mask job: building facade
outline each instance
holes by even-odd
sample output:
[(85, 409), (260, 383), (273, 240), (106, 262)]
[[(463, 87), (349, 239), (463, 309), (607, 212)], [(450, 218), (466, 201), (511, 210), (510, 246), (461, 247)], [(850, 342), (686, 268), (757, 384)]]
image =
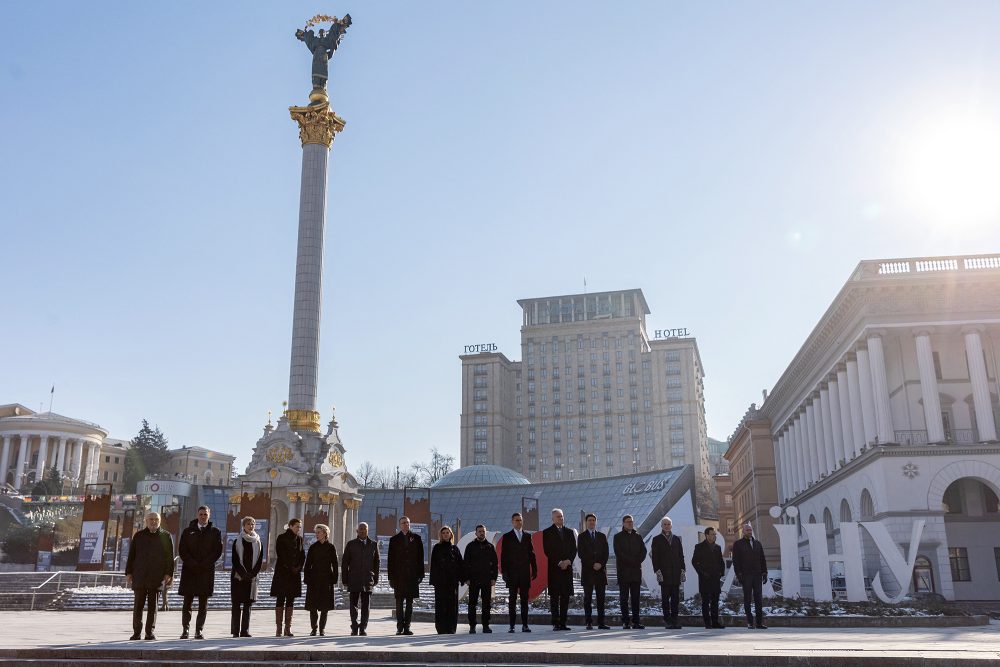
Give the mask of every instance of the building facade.
[(497, 350), (462, 355), (461, 466), (497, 464), (518, 471), (533, 482), (609, 477), (692, 464), (697, 482), (699, 505), (714, 506), (709, 471), (704, 404), (704, 372), (696, 340), (683, 329), (647, 331), (645, 318), (650, 312), (641, 289), (522, 299), (521, 361), (512, 361)]
[(761, 539), (769, 563), (780, 563), (780, 549), (777, 541), (766, 537), (772, 535), (775, 521), (769, 510), (778, 504), (778, 496), (775, 478), (776, 473), (770, 421), (759, 412), (755, 405), (751, 405), (733, 434), (728, 440), (728, 449), (725, 456), (729, 464), (730, 519), (733, 526), (727, 526), (727, 543), (739, 537), (741, 526), (746, 523), (751, 523), (757, 537)]
[[(896, 581), (869, 543), (865, 543), (865, 575), (870, 578), (879, 573), (887, 589), (936, 592), (949, 599), (1000, 599), (1000, 510), (1000, 444), (997, 439), (1000, 339), (1000, 256), (966, 256), (862, 261), (789, 365), (759, 411), (769, 421), (776, 465), (776, 493), (785, 511), (785, 522), (824, 523), (831, 551), (841, 550), (840, 525), (860, 521), (882, 521), (903, 554), (907, 554), (914, 523), (924, 521), (912, 581)], [(804, 540), (799, 544), (802, 564), (809, 567), (809, 551)], [(797, 509), (797, 518), (787, 517), (791, 506)]]
[(231, 455), (195, 446), (183, 446), (170, 452), (171, 458), (166, 472), (180, 475), (197, 481), (198, 484), (210, 486), (214, 485), (227, 486), (230, 482), (232, 475), (232, 465), (236, 457)]
[(37, 413), (21, 404), (0, 405), (0, 480), (12, 490), (29, 490), (34, 484), (43, 479), (46, 471), (54, 467), (59, 471), (67, 491), (81, 490), (85, 485), (99, 481), (99, 465), (102, 445), (108, 433), (99, 425), (50, 412)]
[(732, 543), (739, 537), (737, 527), (735, 508), (732, 495), (732, 480), (729, 473), (723, 473), (712, 476), (717, 495), (717, 502), (719, 530), (724, 536), (726, 544), (726, 551), (724, 555), (730, 555)]

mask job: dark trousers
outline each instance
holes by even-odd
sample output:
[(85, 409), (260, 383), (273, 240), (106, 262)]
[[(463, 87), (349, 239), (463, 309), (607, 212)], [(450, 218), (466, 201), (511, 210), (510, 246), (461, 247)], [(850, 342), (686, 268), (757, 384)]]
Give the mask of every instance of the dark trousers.
[[(622, 620), (623, 624), (636, 623), (641, 623), (640, 618), (640, 582), (631, 582), (629, 583), (619, 583), (620, 600)], [(630, 618), (630, 607), (631, 609), (631, 621)]]
[(276, 608), (294, 607), (295, 596), (276, 596)]
[(762, 575), (749, 575), (741, 580), (744, 600), (744, 610), (748, 626), (753, 623), (753, 618), (751, 614), (751, 596), (755, 607), (757, 624), (762, 624), (763, 620), (762, 605)]
[(550, 591), (549, 595), (550, 599), (550, 609), (552, 624), (555, 627), (562, 627), (566, 626), (568, 608), (569, 594), (553, 593)]
[(665, 621), (676, 623), (678, 616), (680, 589), (680, 585), (675, 585), (661, 584), (661, 598), (663, 617)]
[(252, 602), (233, 602), (231, 608), (231, 634), (236, 635), (245, 634), (249, 634), (250, 615)]
[(469, 625), (473, 627), (476, 625), (476, 614), (477, 606), (481, 600), (481, 621), (484, 629), (489, 627), (490, 623), (492, 599), (492, 587), (490, 581), (480, 582), (470, 581), (469, 585), (468, 602), (468, 615)]
[(592, 595), (596, 588), (597, 616), (597, 621), (599, 625), (603, 625), (605, 620), (605, 609), (606, 585), (602, 583), (583, 582), (583, 586), (585, 621), (588, 625), (592, 624)]
[(705, 625), (719, 624), (719, 597), (721, 593), (721, 587), (718, 579), (706, 581), (699, 581), (699, 591), (702, 601), (702, 614)]
[(453, 634), (457, 631), (458, 608), (458, 586), (435, 586), (435, 627), (438, 634)]
[[(204, 627), (207, 613), (208, 603), (208, 596), (198, 595), (198, 609), (196, 621), (196, 631), (201, 631)], [(185, 595), (183, 599), (182, 614), (182, 625), (185, 632), (189, 628), (192, 612), (193, 601), (196, 596), (190, 595)]]
[(137, 636), (142, 631), (143, 625), (143, 607), (146, 606), (145, 634), (149, 635), (153, 634), (155, 627), (157, 604), (157, 600), (159, 593), (157, 589), (134, 588), (134, 595), (133, 618), (133, 631)]
[(316, 630), (317, 628), (321, 631), (325, 630), (328, 616), (328, 610), (319, 611), (315, 610), (310, 610), (310, 621), (312, 630)]
[(351, 629), (355, 630), (359, 629), (366, 630), (369, 618), (369, 611), (371, 592), (367, 591), (351, 591), (349, 595), (350, 605)]
[(530, 584), (524, 583), (518, 586), (508, 587), (508, 601), (509, 623), (510, 629), (515, 627), (517, 611), (517, 599), (520, 595), (520, 607), (522, 627), (528, 627), (528, 600)]
[(411, 624), (413, 602), (413, 597), (396, 593), (395, 596), (395, 611), (397, 628), (398, 632), (409, 628)]

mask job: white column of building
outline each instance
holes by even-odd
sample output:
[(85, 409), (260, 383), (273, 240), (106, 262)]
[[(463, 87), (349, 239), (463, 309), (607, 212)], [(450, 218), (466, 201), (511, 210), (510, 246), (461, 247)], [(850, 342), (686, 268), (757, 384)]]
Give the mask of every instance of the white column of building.
[(820, 475), (818, 450), (816, 430), (815, 405), (810, 401), (806, 406), (805, 414), (806, 426), (806, 436), (807, 444), (806, 451), (808, 458), (808, 475), (806, 487), (813, 482), (818, 480)]
[(45, 433), (40, 435), (40, 441), (37, 460), (36, 463), (36, 472), (35, 479), (36, 483), (41, 481), (45, 478), (46, 460), (48, 453), (48, 442), (50, 435)]
[(877, 333), (873, 333), (868, 336), (869, 361), (871, 366), (872, 384), (878, 439), (880, 443), (895, 442), (895, 435), (892, 420), (890, 400), (886, 372), (884, 353), (881, 335)]
[(76, 478), (76, 483), (78, 487), (82, 482), (81, 478), (83, 457), (84, 441), (78, 438), (73, 445), (73, 454), (71, 468), (72, 476)]
[(934, 364), (932, 346), (929, 331), (923, 330), (916, 333), (915, 342), (923, 408), (928, 440), (931, 443), (943, 442), (945, 440), (939, 392)]
[(794, 479), (795, 473), (795, 465), (796, 453), (794, 447), (793, 435), (790, 424), (786, 428), (784, 434), (784, 439), (786, 475), (786, 498), (792, 498), (795, 494), (795, 483)]
[(9, 461), (9, 456), (12, 438), (0, 435), (0, 447), (2, 447), (2, 452), (0, 452), (0, 485), (6, 485), (6, 477)]
[(788, 422), (786, 437), (789, 449), (790, 467), (790, 485), (791, 497), (795, 496), (799, 490), (799, 463), (800, 453), (796, 439), (795, 416), (793, 415)]
[(788, 496), (788, 485), (786, 475), (787, 461), (787, 456), (785, 448), (785, 438), (783, 433), (779, 433), (773, 441), (776, 468), (778, 472), (777, 478), (779, 485), (778, 494), (779, 502)]
[(996, 426), (992, 409), (992, 403), (980, 331), (976, 329), (964, 329), (962, 332), (964, 336), (977, 426), (979, 442), (997, 440)]
[(856, 351), (858, 373), (859, 377), (859, 392), (861, 403), (862, 419), (864, 428), (865, 446), (869, 445), (874, 442), (878, 434), (876, 422), (869, 356), (868, 347), (859, 347)]
[(824, 436), (822, 413), (822, 405), (819, 390), (813, 391), (813, 423), (815, 443), (817, 458), (818, 475), (814, 478), (817, 482), (827, 472), (826, 451), (826, 447)]
[(98, 475), (100, 448), (99, 443), (88, 442), (90, 449), (88, 457), (88, 468), (87, 479), (89, 484), (93, 484), (99, 482)]
[(828, 386), (821, 386), (820, 393), (820, 401), (824, 447), (825, 455), (826, 473), (831, 474), (837, 467), (836, 447), (834, 443), (834, 436), (832, 424), (832, 407), (830, 403), (830, 392)]
[(19, 454), (15, 468), (14, 486), (19, 489), (21, 488), (25, 471), (30, 449), (29, 444), (30, 435), (26, 434), (20, 434)]
[(839, 469), (842, 465), (841, 461), (845, 462), (850, 458), (845, 455), (843, 427), (841, 416), (840, 391), (836, 374), (832, 374), (828, 379), (828, 398), (830, 410), (830, 416), (834, 457), (834, 470)]
[(805, 489), (807, 481), (807, 469), (806, 448), (803, 430), (804, 422), (803, 414), (797, 413), (793, 423), (794, 439), (796, 451), (796, 494)]
[(65, 459), (67, 440), (66, 436), (57, 436), (56, 454), (57, 452), (56, 461), (56, 466), (61, 476), (65, 471)]
[(842, 445), (845, 463), (854, 457), (854, 446), (853, 429), (851, 413), (851, 406), (849, 394), (846, 365), (842, 363), (837, 366), (837, 372), (838, 402), (840, 410), (841, 422)]
[(850, 408), (850, 414), (854, 456), (859, 456), (865, 441), (864, 428), (859, 385), (858, 364), (855, 357), (849, 356), (846, 362), (846, 366), (848, 397)]

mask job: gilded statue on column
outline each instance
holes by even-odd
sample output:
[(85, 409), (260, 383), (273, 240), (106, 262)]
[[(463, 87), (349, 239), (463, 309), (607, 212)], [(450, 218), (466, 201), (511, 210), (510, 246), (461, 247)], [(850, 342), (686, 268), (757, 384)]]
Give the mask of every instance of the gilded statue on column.
[[(328, 62), (338, 47), (347, 29), (352, 23), (351, 15), (347, 14), (340, 20), (335, 16), (318, 15), (309, 20), (304, 28), (296, 30), (295, 37), (304, 43), (312, 54), (312, 91), (310, 95), (311, 104), (321, 104), (329, 99), (326, 92), (328, 76)], [(330, 30), (319, 29), (318, 34), (310, 28), (316, 24), (331, 22)]]

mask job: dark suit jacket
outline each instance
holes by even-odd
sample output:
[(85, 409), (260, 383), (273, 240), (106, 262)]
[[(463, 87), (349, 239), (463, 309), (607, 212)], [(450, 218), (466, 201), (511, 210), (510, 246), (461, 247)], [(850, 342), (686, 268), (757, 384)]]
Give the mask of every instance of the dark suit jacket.
[(763, 548), (759, 540), (754, 539), (752, 548), (749, 540), (745, 538), (739, 538), (733, 545), (732, 551), (733, 557), (733, 566), (736, 578), (742, 583), (745, 579), (751, 579), (755, 577), (766, 578), (768, 572)]
[(548, 563), (548, 587), (550, 595), (573, 595), (574, 591), (573, 582), (573, 572), (571, 566), (563, 570), (558, 567), (558, 563), (563, 560), (568, 560), (572, 563), (577, 554), (577, 545), (576, 538), (572, 530), (568, 526), (563, 526), (561, 538), (557, 527), (553, 525), (543, 530), (543, 547)]
[[(606, 586), (608, 582), (606, 570), (609, 557), (609, 547), (606, 535), (595, 529), (595, 535), (592, 539), (589, 531), (585, 530), (578, 536), (577, 549), (581, 562), (582, 569), (581, 574), (581, 583), (587, 585), (597, 585)], [(593, 566), (596, 562), (602, 565), (600, 570), (595, 571)]]
[(522, 541), (518, 541), (514, 529), (502, 535), (501, 544), (500, 565), (503, 579), (508, 588), (529, 587), (531, 581), (537, 577), (537, 564), (532, 544), (531, 533), (522, 530)]
[(421, 536), (411, 531), (406, 536), (400, 531), (389, 539), (388, 550), (387, 573), (390, 585), (398, 595), (405, 597), (419, 597), (419, 584), (424, 578), (424, 549)]
[(615, 534), (613, 541), (613, 545), (616, 558), (617, 572), (617, 578), (619, 585), (641, 583), (642, 577), (642, 564), (647, 555), (647, 550), (642, 536), (636, 531), (627, 532), (623, 530)]
[(699, 577), (699, 586), (717, 587), (725, 573), (725, 564), (722, 554), (721, 547), (717, 544), (711, 544), (706, 539), (694, 546), (692, 564)]
[(379, 575), (380, 559), (378, 543), (369, 537), (365, 545), (359, 538), (355, 538), (346, 543), (341, 562), (341, 577), (343, 585), (347, 587), (350, 592), (370, 592), (378, 582)]
[(686, 570), (681, 540), (678, 535), (672, 534), (669, 544), (662, 532), (654, 537), (651, 543), (651, 559), (654, 571), (660, 571), (663, 577), (662, 586), (679, 586), (681, 582), (681, 572)]

